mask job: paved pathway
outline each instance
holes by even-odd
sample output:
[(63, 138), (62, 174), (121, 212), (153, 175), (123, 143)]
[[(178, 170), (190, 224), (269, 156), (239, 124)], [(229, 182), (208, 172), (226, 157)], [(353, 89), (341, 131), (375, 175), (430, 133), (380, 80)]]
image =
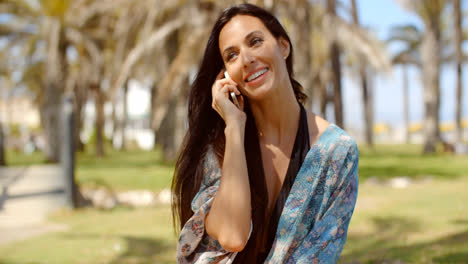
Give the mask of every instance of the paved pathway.
[(66, 226), (47, 222), (47, 215), (55, 210), (65, 207), (66, 203), (64, 189), (65, 184), (60, 167), (55, 165), (35, 165), (24, 167), (0, 167), (0, 246), (7, 243), (52, 231), (66, 230)]

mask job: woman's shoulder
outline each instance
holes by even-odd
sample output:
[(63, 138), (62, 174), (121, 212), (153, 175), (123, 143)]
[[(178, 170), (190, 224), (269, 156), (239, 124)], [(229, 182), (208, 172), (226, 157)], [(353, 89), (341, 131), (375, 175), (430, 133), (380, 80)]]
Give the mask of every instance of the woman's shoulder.
[(349, 153), (352, 155), (358, 155), (358, 150), (357, 145), (354, 139), (345, 131), (336, 125), (311, 112), (308, 112), (308, 123), (310, 138), (311, 146), (315, 146), (321, 150), (322, 154), (326, 153), (330, 155), (341, 155)]
[(307, 120), (309, 133), (310, 141), (311, 145), (313, 145), (321, 136), (327, 129), (330, 124), (328, 121), (310, 111), (311, 110), (307, 110)]

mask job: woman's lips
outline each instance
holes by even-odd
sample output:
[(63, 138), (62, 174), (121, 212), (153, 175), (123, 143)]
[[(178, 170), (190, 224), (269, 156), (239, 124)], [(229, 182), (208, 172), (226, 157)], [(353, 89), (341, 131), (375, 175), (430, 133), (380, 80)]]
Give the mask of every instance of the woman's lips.
[(266, 77), (269, 71), (269, 69), (267, 68), (263, 68), (265, 69), (260, 70), (253, 74), (256, 74), (258, 72), (264, 71), (263, 73), (258, 76), (254, 79), (250, 81), (247, 81), (246, 79), (245, 83), (250, 86), (254, 86), (259, 84), (263, 82), (263, 81)]

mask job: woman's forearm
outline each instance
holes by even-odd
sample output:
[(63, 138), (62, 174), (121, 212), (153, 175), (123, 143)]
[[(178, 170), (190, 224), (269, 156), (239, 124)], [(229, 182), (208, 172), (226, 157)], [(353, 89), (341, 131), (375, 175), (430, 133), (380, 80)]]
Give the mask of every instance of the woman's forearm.
[(229, 251), (241, 251), (247, 242), (250, 230), (251, 214), (251, 201), (249, 180), (246, 160), (244, 146), (245, 125), (236, 125), (232, 126), (227, 126), (225, 130), (226, 142), (222, 173), (220, 184), (209, 213), (206, 218), (206, 231), (212, 237), (218, 240), (222, 247)]

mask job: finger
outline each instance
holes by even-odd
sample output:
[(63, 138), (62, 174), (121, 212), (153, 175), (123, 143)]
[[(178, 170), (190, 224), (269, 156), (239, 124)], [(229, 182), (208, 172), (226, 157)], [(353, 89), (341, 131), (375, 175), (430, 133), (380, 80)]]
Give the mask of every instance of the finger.
[(235, 90), (234, 92), (237, 94), (235, 95), (239, 95), (237, 96), (241, 95), (241, 93), (237, 86), (234, 86)]
[(229, 84), (225, 85), (224, 85), (222, 90), (221, 91), (227, 95), (230, 95), (231, 92), (233, 92), (237, 95), (238, 90), (237, 87)]
[(238, 84), (231, 78), (227, 78), (223, 79), (225, 80), (231, 84), (237, 86)]
[(216, 91), (221, 91), (221, 90), (224, 86), (229, 85), (234, 86), (234, 84), (227, 79), (222, 79), (220, 80), (216, 80), (212, 88), (212, 92), (214, 93)]
[(238, 88), (238, 84), (233, 81), (229, 79), (224, 79), (219, 81), (220, 85), (225, 86), (234, 87), (229, 91), (234, 91), (236, 94), (237, 95), (241, 94), (239, 89)]
[(240, 105), (241, 110), (244, 111), (244, 104), (245, 106), (244, 97), (241, 95), (237, 97), (238, 99), (238, 101)]
[(234, 93), (238, 96), (242, 94), (241, 93), (238, 87), (239, 86), (232, 85), (228, 86), (230, 87), (230, 91), (236, 92)]
[(225, 79), (224, 78), (224, 73), (225, 69), (221, 69), (221, 71), (217, 74), (216, 79), (217, 80)]
[(212, 96), (215, 96), (215, 94), (221, 91), (224, 86), (225, 81), (223, 80), (216, 80), (212, 87)]
[(216, 80), (216, 82), (214, 83), (221, 85), (225, 85), (229, 84), (230, 85), (237, 86), (238, 84), (236, 82), (229, 78), (223, 78), (225, 79)]
[(226, 86), (223, 86), (218, 90), (214, 92), (213, 93), (213, 100), (215, 103), (216, 104), (229, 98), (229, 94), (230, 90), (229, 86), (225, 85)]

